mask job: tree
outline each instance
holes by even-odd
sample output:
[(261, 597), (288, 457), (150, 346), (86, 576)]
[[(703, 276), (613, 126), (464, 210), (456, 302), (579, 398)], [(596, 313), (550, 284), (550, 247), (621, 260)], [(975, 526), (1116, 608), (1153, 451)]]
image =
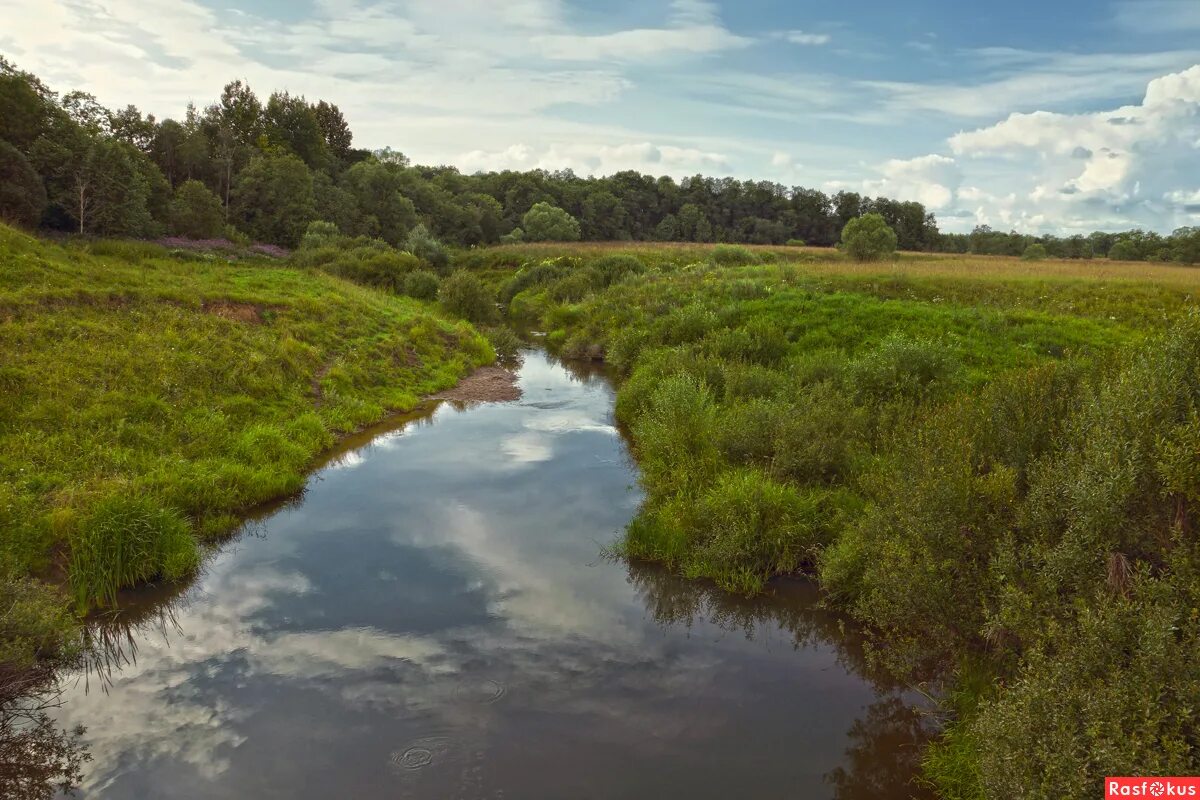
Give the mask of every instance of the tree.
[(359, 213), (355, 233), (378, 236), (394, 246), (399, 246), (404, 240), (408, 232), (417, 222), (417, 213), (413, 202), (401, 193), (402, 181), (399, 167), (372, 160), (357, 163), (347, 171), (343, 179), (343, 186), (353, 197), (357, 204)]
[(240, 228), (256, 240), (292, 247), (298, 244), (309, 223), (316, 218), (312, 174), (302, 160), (291, 154), (272, 156), (260, 156), (241, 172), (233, 189), (232, 210)]
[(1048, 252), (1046, 246), (1040, 243), (1035, 242), (1027, 246), (1022, 255), (1022, 260), (1033, 261), (1039, 261), (1048, 258)]
[(1172, 256), (1174, 260), (1187, 264), (1193, 264), (1200, 263), (1200, 227), (1183, 227), (1174, 231), (1170, 237)]
[(224, 225), (224, 213), (220, 199), (201, 182), (193, 179), (184, 182), (179, 186), (171, 203), (170, 218), (171, 233), (193, 239), (213, 238), (221, 235)]
[(545, 202), (540, 202), (533, 205), (521, 220), (526, 241), (578, 241), (580, 237), (580, 227), (578, 221), (564, 210)]
[(897, 245), (897, 236), (880, 214), (870, 213), (850, 220), (842, 230), (842, 242), (847, 254), (859, 261), (871, 261), (878, 260), (895, 252)]
[(312, 169), (328, 167), (329, 155), (325, 135), (317, 114), (302, 96), (293, 97), (287, 92), (276, 92), (271, 95), (263, 113), (263, 131), (269, 145), (283, 148), (297, 155)]
[(347, 160), (352, 147), (353, 135), (339, 107), (322, 100), (313, 107), (313, 111), (329, 154), (340, 162)]
[(1110, 260), (1127, 261), (1143, 260), (1136, 244), (1128, 238), (1121, 238), (1114, 243), (1110, 248), (1108, 256)]
[(28, 227), (37, 226), (47, 203), (45, 190), (40, 178), (24, 155), (9, 143), (0, 139), (0, 219), (12, 224)]

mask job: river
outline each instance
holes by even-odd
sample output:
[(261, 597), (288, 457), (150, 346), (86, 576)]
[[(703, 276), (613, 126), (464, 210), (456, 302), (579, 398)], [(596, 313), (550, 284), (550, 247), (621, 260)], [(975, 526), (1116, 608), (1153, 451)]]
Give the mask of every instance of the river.
[(875, 683), (864, 670), (859, 643), (835, 616), (818, 608), (811, 584), (777, 580), (768, 596), (737, 598), (646, 565), (630, 565), (601, 556), (639, 506), (635, 467), (611, 418), (614, 392), (605, 376), (567, 367), (531, 350), (519, 370), (521, 400), (458, 408), (450, 403), (388, 423), (350, 441), (312, 476), (303, 495), (263, 512), (207, 563), (191, 586), (143, 592), (127, 611), (93, 629), (101, 657), (68, 679), (57, 722), (83, 726), (90, 755), (79, 796), (90, 798), (730, 798), (908, 798), (917, 791), (910, 783), (922, 728), (908, 698)]

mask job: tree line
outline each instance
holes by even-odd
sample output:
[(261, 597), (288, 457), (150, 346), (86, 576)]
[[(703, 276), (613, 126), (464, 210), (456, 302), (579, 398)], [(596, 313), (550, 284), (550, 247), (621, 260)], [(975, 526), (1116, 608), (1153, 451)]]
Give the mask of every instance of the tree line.
[(983, 255), (1026, 256), (1035, 252), (1040, 257), (1075, 259), (1107, 258), (1126, 261), (1176, 262), (1190, 264), (1200, 263), (1200, 227), (1181, 227), (1166, 237), (1155, 232), (1136, 229), (1115, 233), (1097, 231), (1090, 234), (1061, 237), (1051, 235), (1035, 236), (1013, 232), (1004, 233), (984, 225), (975, 227), (970, 234), (940, 233), (934, 249), (940, 252)]
[(939, 242), (936, 221), (920, 203), (868, 197), (845, 191), (834, 194), (770, 182), (696, 176), (679, 180), (626, 171), (605, 177), (581, 177), (568, 170), (501, 171), (466, 175), (451, 166), (415, 166), (399, 151), (354, 148), (352, 131), (338, 106), (279, 91), (262, 100), (242, 80), (228, 83), (217, 100), (202, 109), (189, 103), (182, 120), (153, 118), (132, 105), (113, 111), (82, 91), (58, 95), (35, 76), (0, 58), (0, 217), (25, 226), (97, 236), (152, 237), (167, 233), (197, 238), (241, 236), (268, 243), (295, 247), (312, 220), (332, 221), (344, 235), (377, 237), (397, 246), (420, 224), (444, 242), (462, 246), (539, 239), (642, 240), (779, 244), (799, 240), (824, 247), (837, 243), (847, 222), (866, 213), (879, 213), (896, 233), (901, 249), (930, 250)]

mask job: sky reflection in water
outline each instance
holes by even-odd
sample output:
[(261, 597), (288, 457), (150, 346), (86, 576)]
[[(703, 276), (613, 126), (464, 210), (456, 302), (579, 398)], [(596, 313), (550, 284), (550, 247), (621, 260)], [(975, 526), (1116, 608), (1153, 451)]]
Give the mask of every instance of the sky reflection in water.
[(906, 797), (921, 720), (864, 678), (856, 645), (839, 634), (836, 619), (814, 608), (812, 587), (785, 581), (770, 598), (738, 599), (652, 568), (606, 561), (599, 550), (615, 538), (641, 502), (633, 467), (611, 419), (612, 389), (602, 377), (571, 372), (539, 353), (527, 353), (521, 371), (522, 401), (463, 409), (442, 404), (429, 419), (413, 421), (333, 458), (311, 481), (304, 496), (258, 521), (213, 560), (197, 583), (167, 603), (147, 604), (95, 634), (108, 642), (109, 674), (90, 673), (69, 684), (59, 722), (85, 725), (92, 757), (81, 796), (106, 798), (363, 797)]

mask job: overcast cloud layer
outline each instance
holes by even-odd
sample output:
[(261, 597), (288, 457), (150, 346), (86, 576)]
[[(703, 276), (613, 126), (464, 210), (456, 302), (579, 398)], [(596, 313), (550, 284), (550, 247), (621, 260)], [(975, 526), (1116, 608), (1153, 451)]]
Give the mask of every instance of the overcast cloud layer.
[(570, 168), (583, 175), (630, 169), (679, 177), (700, 172), (921, 200), (936, 212), (945, 230), (968, 230), (977, 223), (1026, 231), (1084, 231), (1142, 226), (1165, 231), (1200, 218), (1200, 0), (1016, 1), (985, 11), (948, 0), (916, 0), (901, 7), (873, 0), (840, 10), (824, 3), (572, 0), (314, 0), (1, 0), (0, 53), (61, 91), (83, 88), (113, 107), (131, 102), (158, 116), (181, 116), (187, 101), (209, 104), (228, 80), (242, 77), (263, 97), (276, 87), (337, 103), (347, 115), (360, 147), (396, 147), (420, 163), (451, 163), (464, 170)]

